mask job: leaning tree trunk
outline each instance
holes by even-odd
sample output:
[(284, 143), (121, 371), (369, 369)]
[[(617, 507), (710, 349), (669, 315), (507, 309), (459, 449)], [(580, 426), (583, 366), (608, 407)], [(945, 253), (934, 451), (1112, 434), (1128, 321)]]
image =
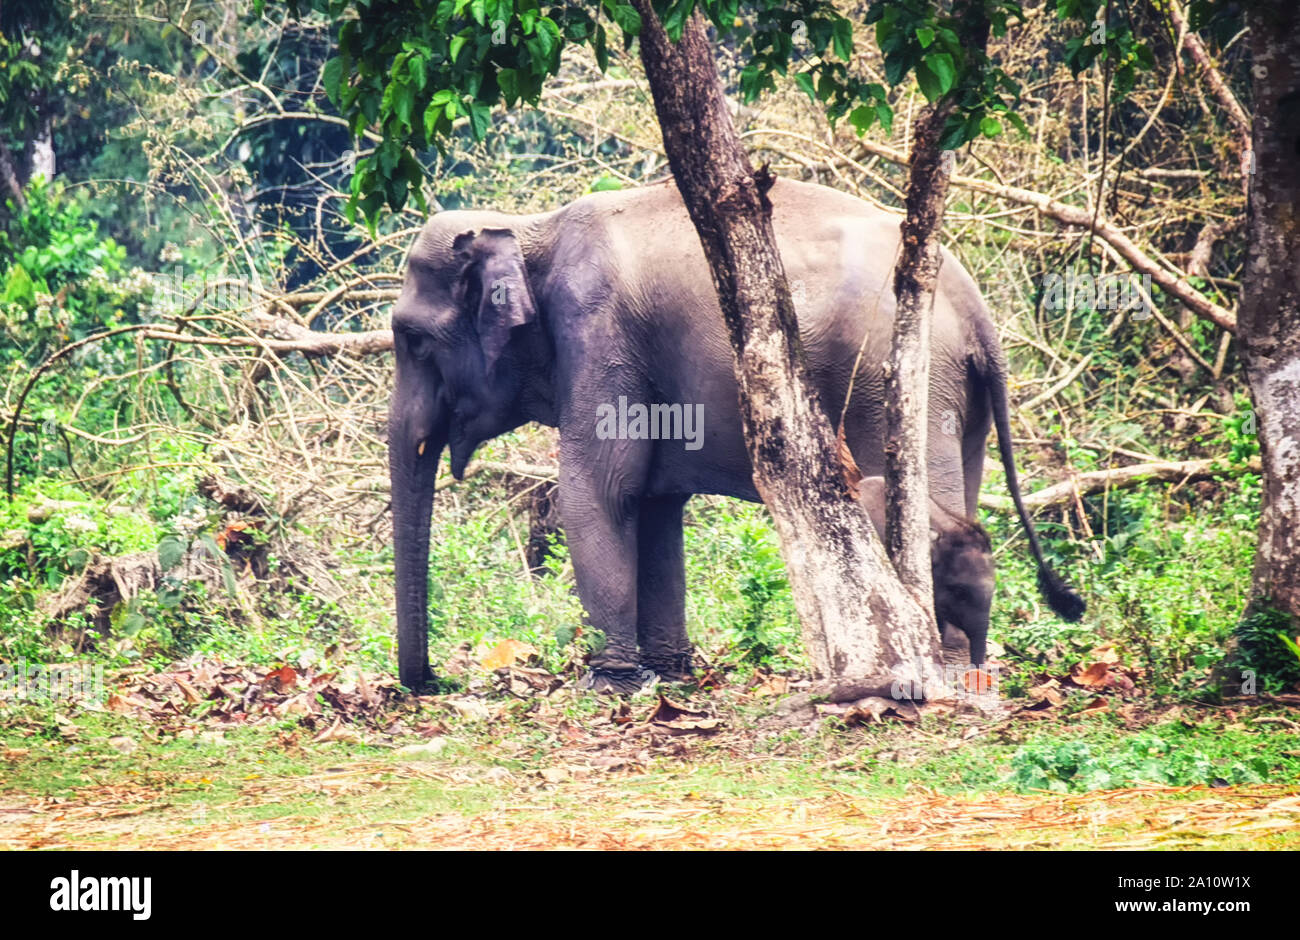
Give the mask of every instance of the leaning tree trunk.
[(1253, 140), (1254, 162), (1247, 213), (1248, 247), (1237, 333), (1255, 408), (1263, 471), (1263, 502), (1250, 608), (1253, 612), (1269, 608), (1290, 616), (1293, 629), (1300, 629), (1300, 159), (1300, 12), (1293, 0), (1256, 1), (1248, 9), (1253, 63), (1254, 117)]
[(897, 301), (890, 357), (885, 372), (884, 402), (886, 506), (884, 544), (900, 580), (932, 615), (933, 591), (930, 562), (928, 456), (928, 399), (932, 308), (940, 261), (939, 229), (951, 170), (937, 142), (949, 108), (941, 101), (926, 111), (917, 123), (906, 198), (907, 216), (902, 225), (901, 253), (895, 267), (894, 286)]
[[(952, 95), (945, 95), (924, 111), (916, 123), (906, 199), (907, 215), (901, 227), (901, 251), (895, 267), (894, 285), (896, 309), (890, 356), (885, 374), (885, 477), (887, 486), (885, 544), (899, 578), (933, 617), (928, 469), (930, 344), (933, 305), (941, 259), (939, 235), (952, 164), (939, 145), (946, 121), (955, 110)], [(984, 49), (990, 28), (981, 3), (966, 2), (955, 10), (962, 19), (963, 39), (970, 48)], [(960, 433), (959, 422), (940, 422), (941, 433)]]
[(821, 676), (871, 677), (885, 688), (900, 680), (915, 690), (932, 677), (940, 659), (937, 629), (921, 607), (910, 598), (893, 575), (866, 515), (851, 498), (830, 422), (815, 395), (801, 351), (794, 308), (776, 242), (766, 190), (773, 184), (765, 170), (755, 174), (742, 148), (723, 95), (702, 18), (694, 12), (677, 43), (670, 42), (649, 0), (632, 0), (641, 17), (640, 48), (674, 178), (704, 247), (735, 356), (743, 427), (757, 490), (773, 515), (810, 658)]

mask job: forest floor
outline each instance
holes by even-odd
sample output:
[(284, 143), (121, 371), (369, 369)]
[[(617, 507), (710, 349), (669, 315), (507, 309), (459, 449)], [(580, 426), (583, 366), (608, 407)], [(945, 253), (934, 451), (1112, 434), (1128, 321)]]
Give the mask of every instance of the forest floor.
[(248, 848), (1300, 848), (1300, 728), (1289, 700), (1225, 705), (1131, 702), (1069, 710), (1067, 702), (1032, 698), (989, 711), (955, 702), (910, 706), (823, 707), (813, 719), (796, 725), (774, 719), (774, 705), (800, 684), (782, 676), (751, 675), (742, 684), (710, 671), (700, 685), (614, 700), (577, 692), (574, 681), (509, 659), (505, 666), (466, 677), (457, 693), (417, 698), (399, 695), (392, 680), (343, 671), (314, 674), (193, 659), (160, 672), (138, 667), (107, 679), (105, 700), (43, 704), (0, 702), (0, 849)]

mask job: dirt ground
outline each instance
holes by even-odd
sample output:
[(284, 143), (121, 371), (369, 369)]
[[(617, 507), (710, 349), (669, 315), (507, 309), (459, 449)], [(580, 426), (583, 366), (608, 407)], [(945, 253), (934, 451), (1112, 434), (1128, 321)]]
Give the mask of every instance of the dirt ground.
[(1293, 788), (1278, 786), (1227, 788), (1140, 788), (1067, 795), (1050, 794), (953, 796), (918, 790), (902, 797), (868, 799), (827, 790), (801, 798), (725, 798), (688, 792), (682, 796), (658, 797), (625, 779), (617, 783), (570, 780), (524, 789), (498, 778), (505, 799), (485, 812), (420, 811), (421, 793), (467, 785), (463, 776), (423, 766), (361, 762), (296, 779), (266, 781), (245, 787), (241, 799), (216, 811), (199, 804), (170, 802), (166, 788), (107, 786), (79, 793), (76, 800), (5, 800), (0, 807), (0, 845), (12, 849), (363, 849), (406, 848), (483, 849), (863, 849), (1098, 848), (1115, 849), (1289, 847), (1300, 845), (1300, 797)]
[[(9, 708), (0, 722), (0, 848), (17, 849), (835, 849), (1241, 849), (1300, 849), (1300, 790), (1293, 772), (1300, 753), (1300, 727), (1289, 704), (1145, 708), (1112, 692), (1112, 705), (1100, 708), (1092, 690), (1001, 704), (995, 713), (934, 702), (918, 708), (883, 700), (821, 707), (807, 724), (764, 729), (789, 685), (778, 677), (683, 690), (620, 701), (593, 698), (544, 670), (507, 664), (445, 696), (402, 697), (389, 678), (195, 661), (163, 673), (134, 671), (115, 677), (106, 703)], [(1027, 789), (1006, 774), (1011, 757), (1024, 742), (1079, 740), (1103, 755), (1146, 733), (1208, 753), (1226, 776), (1235, 760), (1253, 758), (1267, 763), (1263, 784), (1218, 778), (1197, 786), (1133, 786), (1068, 793)]]

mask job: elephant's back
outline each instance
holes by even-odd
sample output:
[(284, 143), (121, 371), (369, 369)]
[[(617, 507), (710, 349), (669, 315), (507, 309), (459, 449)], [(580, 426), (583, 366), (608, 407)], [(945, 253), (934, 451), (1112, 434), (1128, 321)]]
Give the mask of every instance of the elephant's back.
[[(778, 178), (769, 193), (774, 227), (799, 320), (803, 342), (816, 367), (834, 373), (849, 369), (861, 346), (869, 371), (886, 356), (894, 317), (893, 271), (899, 256), (901, 216), (883, 210), (849, 194), (820, 185)], [(652, 331), (651, 343), (687, 343), (690, 358), (716, 359), (730, 375), (731, 358), (710, 273), (699, 238), (673, 181), (650, 186), (591, 194), (565, 207), (566, 227), (581, 232), (584, 252), (604, 252), (639, 320)], [(932, 342), (937, 357), (961, 357), (972, 347), (970, 320), (985, 311), (976, 286), (955, 257), (945, 251), (934, 311)]]

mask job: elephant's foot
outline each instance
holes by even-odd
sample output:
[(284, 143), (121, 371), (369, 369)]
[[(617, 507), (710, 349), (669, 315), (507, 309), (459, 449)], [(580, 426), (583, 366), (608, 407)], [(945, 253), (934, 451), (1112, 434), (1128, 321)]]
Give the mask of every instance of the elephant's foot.
[(582, 680), (582, 688), (600, 693), (619, 694), (633, 694), (653, 686), (658, 679), (654, 671), (638, 666), (626, 667), (593, 667)]
[(693, 678), (693, 666), (691, 650), (679, 653), (661, 654), (644, 654), (641, 658), (642, 666), (657, 673), (662, 680), (668, 682), (685, 682)]

